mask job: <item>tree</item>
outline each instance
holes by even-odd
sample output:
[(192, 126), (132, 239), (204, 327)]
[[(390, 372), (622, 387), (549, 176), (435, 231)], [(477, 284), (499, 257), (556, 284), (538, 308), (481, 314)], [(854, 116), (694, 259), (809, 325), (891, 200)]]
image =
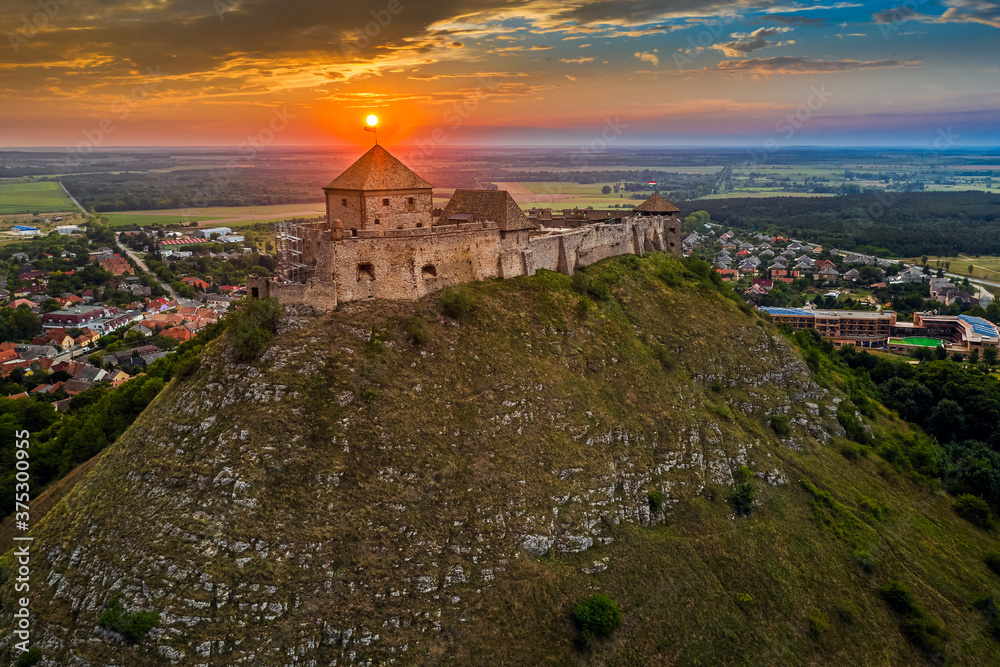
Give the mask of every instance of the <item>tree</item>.
[(983, 349), (982, 357), (984, 364), (990, 367), (996, 365), (998, 358), (998, 354), (997, 349), (992, 347), (988, 347)]
[(979, 350), (977, 349), (971, 351), (968, 357), (968, 361), (970, 365), (974, 365), (978, 363), (980, 356)]
[(969, 264), (971, 265), (968, 265), (968, 272), (970, 276), (973, 274), (975, 268), (973, 264)]
[(602, 187), (602, 194), (607, 195), (611, 193), (613, 189), (608, 185), (606, 185)]
[(922, 255), (920, 259), (920, 264), (926, 267), (928, 262), (928, 258), (926, 255)]

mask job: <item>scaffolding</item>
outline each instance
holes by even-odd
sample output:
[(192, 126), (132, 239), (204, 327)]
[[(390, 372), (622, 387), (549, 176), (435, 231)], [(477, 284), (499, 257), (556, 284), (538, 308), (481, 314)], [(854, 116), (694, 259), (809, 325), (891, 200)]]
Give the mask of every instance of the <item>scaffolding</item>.
[(278, 275), (287, 282), (304, 283), (311, 272), (308, 266), (303, 262), (304, 230), (302, 225), (287, 221), (280, 221), (275, 224), (276, 247), (278, 258)]

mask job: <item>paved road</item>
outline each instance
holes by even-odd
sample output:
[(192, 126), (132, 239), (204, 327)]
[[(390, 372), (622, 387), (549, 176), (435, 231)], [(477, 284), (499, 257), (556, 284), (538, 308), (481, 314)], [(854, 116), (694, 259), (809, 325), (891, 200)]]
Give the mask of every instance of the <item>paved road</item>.
[(69, 192), (61, 181), (58, 182), (62, 188), (71, 201), (86, 215), (88, 213), (84, 209), (79, 203)]
[(180, 298), (170, 285), (159, 279), (148, 267), (139, 256), (126, 246), (119, 241), (116, 233), (115, 238), (115, 244), (129, 257), (145, 272), (155, 277), (170, 296), (175, 301)]

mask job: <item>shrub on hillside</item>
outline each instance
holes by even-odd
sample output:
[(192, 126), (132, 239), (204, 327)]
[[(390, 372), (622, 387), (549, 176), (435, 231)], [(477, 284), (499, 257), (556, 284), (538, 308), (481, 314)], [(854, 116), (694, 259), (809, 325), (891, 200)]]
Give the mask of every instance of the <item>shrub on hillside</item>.
[(406, 321), (405, 329), (413, 344), (419, 346), (423, 345), (429, 340), (430, 334), (427, 321), (423, 318), (419, 316), (415, 316)]
[(982, 499), (970, 494), (958, 495), (953, 505), (954, 510), (957, 514), (971, 523), (982, 529), (987, 530), (992, 527), (992, 513), (988, 504)]
[(881, 596), (894, 611), (902, 615), (914, 614), (922, 612), (917, 606), (914, 600), (912, 593), (906, 585), (898, 580), (891, 580), (878, 589)]
[(228, 326), (237, 360), (244, 362), (255, 360), (260, 356), (275, 333), (283, 313), (283, 308), (277, 300), (272, 298), (243, 298), (237, 305), (236, 310), (227, 316)]
[(622, 615), (615, 602), (604, 593), (595, 593), (582, 603), (575, 605), (573, 609), (573, 617), (580, 631), (579, 639), (583, 644), (593, 637), (606, 637), (622, 625)]
[(788, 437), (791, 433), (790, 423), (791, 419), (789, 415), (781, 414), (777, 415), (773, 415), (770, 420), (770, 424), (772, 429), (779, 437), (784, 438)]
[(755, 498), (755, 489), (751, 481), (753, 473), (747, 466), (742, 465), (733, 473), (734, 481), (734, 488), (731, 501), (737, 512), (745, 516), (749, 515), (752, 509)]
[(41, 648), (33, 647), (27, 651), (21, 653), (16, 663), (16, 667), (32, 667), (40, 662), (42, 658)]
[(649, 492), (648, 499), (649, 506), (651, 513), (655, 514), (659, 513), (662, 507), (664, 499), (663, 493), (657, 490)]
[(984, 556), (984, 560), (987, 566), (996, 574), (1000, 575), (1000, 552), (996, 551), (989, 551)]
[(599, 301), (606, 301), (610, 299), (612, 295), (608, 283), (598, 277), (592, 276), (582, 270), (577, 270), (573, 275), (571, 284), (572, 288), (579, 293), (587, 295)]
[(461, 320), (466, 318), (472, 314), (477, 310), (479, 304), (473, 293), (469, 288), (460, 286), (446, 291), (439, 299), (445, 314), (456, 320)]
[(131, 643), (140, 643), (152, 627), (159, 622), (159, 613), (139, 611), (130, 613), (124, 610), (120, 596), (115, 596), (98, 620), (98, 626), (120, 634)]

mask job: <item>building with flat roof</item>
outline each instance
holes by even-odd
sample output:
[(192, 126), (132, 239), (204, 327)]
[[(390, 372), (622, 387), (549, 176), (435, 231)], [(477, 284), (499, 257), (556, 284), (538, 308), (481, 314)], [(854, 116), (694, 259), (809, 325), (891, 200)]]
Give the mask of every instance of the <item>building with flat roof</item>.
[(808, 310), (797, 308), (762, 307), (760, 310), (769, 314), (774, 322), (787, 324), (794, 329), (815, 329), (823, 338), (831, 339), (837, 348), (846, 343), (864, 347), (886, 347), (896, 321), (896, 313), (892, 311), (820, 310)]

